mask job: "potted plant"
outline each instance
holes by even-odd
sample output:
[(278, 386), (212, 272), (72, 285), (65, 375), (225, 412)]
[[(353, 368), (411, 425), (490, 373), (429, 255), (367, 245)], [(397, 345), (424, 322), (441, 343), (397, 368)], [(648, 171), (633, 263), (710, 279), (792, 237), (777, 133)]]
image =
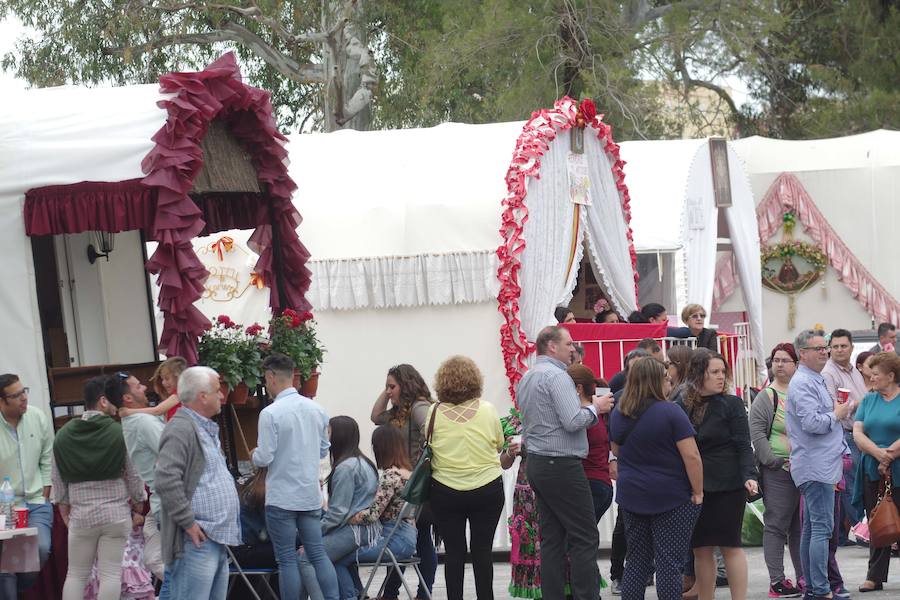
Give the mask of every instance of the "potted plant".
[(249, 394), (249, 389), (255, 389), (259, 383), (261, 367), (260, 335), (263, 328), (256, 324), (244, 330), (240, 324), (235, 323), (226, 315), (220, 315), (209, 330), (204, 333), (199, 342), (198, 351), (200, 363), (213, 369), (219, 374), (222, 383), (223, 393), (228, 396), (232, 402), (239, 404), (245, 403)]
[(280, 315), (272, 318), (270, 322), (270, 350), (287, 355), (293, 360), (295, 367), (295, 385), (302, 394), (308, 397), (314, 397), (316, 392), (319, 374), (317, 369), (323, 362), (324, 349), (317, 338), (312, 312), (298, 313), (292, 309), (285, 309)]
[(229, 395), (229, 400), (235, 404), (244, 404), (251, 392), (256, 390), (262, 379), (261, 373), (262, 369), (262, 347), (264, 342), (262, 336), (264, 327), (257, 322), (245, 329), (243, 333), (243, 342), (238, 348), (238, 357), (242, 366), (242, 382)]

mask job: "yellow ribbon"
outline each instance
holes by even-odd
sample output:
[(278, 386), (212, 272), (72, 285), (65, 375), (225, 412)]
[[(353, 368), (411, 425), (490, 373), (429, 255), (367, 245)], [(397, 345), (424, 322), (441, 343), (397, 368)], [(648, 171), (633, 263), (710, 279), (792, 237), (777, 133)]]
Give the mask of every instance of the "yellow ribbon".
[(263, 275), (258, 273), (254, 271), (255, 272), (251, 272), (250, 279), (250, 284), (256, 287), (261, 290), (264, 288), (265, 284)]
[(233, 248), (234, 240), (228, 236), (224, 236), (210, 245), (210, 249), (216, 252), (220, 261), (224, 261), (224, 253), (230, 252)]

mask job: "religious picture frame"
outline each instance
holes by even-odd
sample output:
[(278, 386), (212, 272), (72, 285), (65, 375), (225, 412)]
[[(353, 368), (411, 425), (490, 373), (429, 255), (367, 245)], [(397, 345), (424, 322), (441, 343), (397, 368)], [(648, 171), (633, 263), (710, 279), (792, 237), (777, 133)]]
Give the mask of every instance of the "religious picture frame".
[(728, 150), (726, 138), (717, 137), (713, 137), (708, 139), (710, 154), (710, 161), (715, 204), (719, 208), (726, 208), (732, 206), (732, 198), (730, 182), (730, 175), (728, 161)]

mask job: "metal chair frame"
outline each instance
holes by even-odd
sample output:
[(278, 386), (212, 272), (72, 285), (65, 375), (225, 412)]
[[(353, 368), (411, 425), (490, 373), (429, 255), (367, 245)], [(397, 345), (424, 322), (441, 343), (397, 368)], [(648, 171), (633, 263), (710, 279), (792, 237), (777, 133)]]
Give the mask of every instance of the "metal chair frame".
[(256, 600), (262, 600), (256, 589), (251, 583), (248, 576), (257, 576), (262, 580), (269, 595), (275, 600), (280, 600), (279, 595), (275, 593), (269, 582), (270, 578), (278, 575), (278, 569), (264, 569), (256, 568), (244, 569), (238, 562), (230, 547), (225, 545), (228, 558), (229, 572), (229, 576), (228, 587), (226, 597), (231, 593), (234, 582), (233, 577), (238, 576), (243, 580), (246, 586)]
[[(386, 566), (390, 569), (389, 573), (396, 572), (400, 578), (409, 599), (414, 600), (415, 596), (403, 576), (402, 567), (413, 567), (417, 575), (419, 583), (425, 591), (427, 600), (432, 598), (419, 567), (420, 558), (415, 555), (408, 559), (398, 560), (388, 546), (403, 520), (407, 518), (417, 518), (422, 506), (420, 506), (405, 502), (395, 523), (387, 535), (382, 549), (374, 563), (357, 563), (357, 567), (372, 568), (368, 579), (358, 598), (362, 600), (366, 598), (370, 587), (379, 567)], [(388, 578), (386, 576), (379, 589), (378, 596), (381, 596)], [(389, 563), (385, 558), (389, 559)]]

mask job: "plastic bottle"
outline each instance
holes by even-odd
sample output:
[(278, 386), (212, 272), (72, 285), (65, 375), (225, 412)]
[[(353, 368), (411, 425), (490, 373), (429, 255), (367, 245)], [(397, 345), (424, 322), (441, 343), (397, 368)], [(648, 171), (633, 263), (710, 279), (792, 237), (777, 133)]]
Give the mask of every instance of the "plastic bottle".
[(6, 515), (6, 528), (11, 529), (15, 527), (14, 515), (15, 493), (9, 476), (5, 476), (0, 487), (0, 514)]

